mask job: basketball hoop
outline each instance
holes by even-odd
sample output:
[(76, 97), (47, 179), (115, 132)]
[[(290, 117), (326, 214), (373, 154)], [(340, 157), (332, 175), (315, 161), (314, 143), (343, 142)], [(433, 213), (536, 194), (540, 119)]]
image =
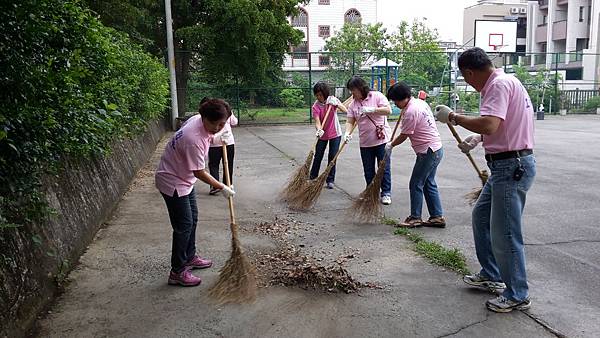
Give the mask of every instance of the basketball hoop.
[(502, 33), (489, 33), (488, 38), (488, 45), (495, 51), (500, 51), (498, 50), (505, 46), (504, 43), (504, 34)]

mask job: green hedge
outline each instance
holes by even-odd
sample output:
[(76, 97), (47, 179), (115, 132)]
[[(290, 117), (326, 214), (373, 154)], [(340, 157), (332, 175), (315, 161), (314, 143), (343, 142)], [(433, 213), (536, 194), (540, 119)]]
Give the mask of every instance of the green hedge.
[(45, 219), (49, 212), (42, 191), (42, 177), (50, 173), (58, 174), (62, 159), (84, 159), (109, 153), (112, 140), (134, 134), (144, 129), (147, 122), (163, 114), (168, 98), (168, 73), (160, 62), (131, 43), (127, 36), (103, 25), (79, 1), (47, 0), (4, 1), (0, 6), (0, 67), (2, 94), (0, 105), (0, 227), (18, 226)]

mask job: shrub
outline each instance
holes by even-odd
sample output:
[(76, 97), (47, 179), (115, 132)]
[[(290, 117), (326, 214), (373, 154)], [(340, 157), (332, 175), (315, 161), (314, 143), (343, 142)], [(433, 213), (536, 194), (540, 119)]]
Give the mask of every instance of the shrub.
[(598, 108), (600, 108), (600, 96), (596, 96), (588, 100), (584, 106), (585, 111), (591, 112), (594, 111)]
[(43, 0), (5, 1), (0, 6), (0, 66), (2, 93), (0, 106), (0, 227), (15, 226), (43, 220), (49, 213), (42, 191), (41, 177), (49, 173), (58, 173), (62, 159), (82, 159), (106, 154), (115, 138), (132, 135), (143, 130), (147, 122), (160, 116), (164, 110), (168, 95), (168, 73), (160, 62), (131, 43), (127, 36), (104, 26), (76, 0)]
[(304, 103), (304, 95), (301, 89), (292, 89), (288, 88), (281, 90), (279, 95), (284, 106), (287, 110), (291, 110), (294, 108), (302, 107)]

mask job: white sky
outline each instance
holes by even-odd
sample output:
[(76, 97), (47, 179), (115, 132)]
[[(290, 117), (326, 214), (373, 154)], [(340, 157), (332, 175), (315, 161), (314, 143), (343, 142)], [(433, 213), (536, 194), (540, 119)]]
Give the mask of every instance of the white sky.
[(416, 18), (426, 18), (425, 23), (428, 27), (437, 29), (441, 40), (446, 41), (454, 41), (460, 44), (462, 42), (463, 14), (463, 8), (476, 4), (478, 0), (378, 0), (377, 20), (382, 22), (389, 32), (396, 29), (398, 24), (402, 19), (410, 23)]

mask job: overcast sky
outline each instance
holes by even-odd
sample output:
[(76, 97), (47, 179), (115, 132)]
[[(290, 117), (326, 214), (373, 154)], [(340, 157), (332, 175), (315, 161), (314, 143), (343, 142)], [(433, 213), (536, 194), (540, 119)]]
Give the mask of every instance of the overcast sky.
[(462, 42), (463, 9), (477, 3), (477, 0), (378, 0), (378, 19), (390, 31), (395, 29), (401, 20), (412, 22), (414, 18), (428, 18), (424, 21), (428, 27), (437, 29), (441, 39), (444, 41)]

